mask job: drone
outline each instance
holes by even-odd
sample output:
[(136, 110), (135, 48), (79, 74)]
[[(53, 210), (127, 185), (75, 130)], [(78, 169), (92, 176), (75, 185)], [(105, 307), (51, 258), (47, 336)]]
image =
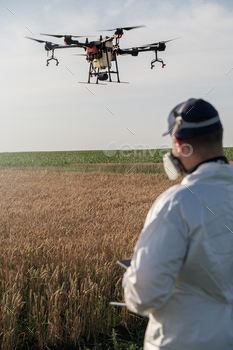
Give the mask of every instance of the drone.
[[(84, 43), (79, 41), (76, 39), (84, 36), (47, 34), (41, 33), (41, 35), (54, 37), (57, 38), (64, 38), (65, 45), (62, 45), (51, 42), (29, 37), (25, 38), (46, 44), (43, 46), (47, 52), (47, 56), (48, 56), (46, 65), (49, 65), (50, 61), (55, 60), (57, 67), (59, 63), (58, 59), (54, 56), (54, 51), (58, 49), (75, 48), (83, 48), (86, 53), (76, 55), (85, 56), (89, 66), (88, 79), (87, 83), (91, 83), (91, 78), (96, 78), (96, 85), (100, 81), (116, 82), (120, 83), (119, 72), (117, 60), (117, 55), (126, 55), (137, 56), (141, 52), (154, 51), (155, 57), (151, 62), (151, 69), (155, 68), (153, 63), (157, 62), (161, 63), (163, 69), (166, 66), (162, 59), (158, 57), (158, 51), (165, 51), (167, 42), (178, 39), (178, 38), (140, 46), (122, 49), (120, 47), (119, 42), (125, 32), (133, 29), (145, 27), (143, 24), (138, 26), (126, 27), (103, 30), (104, 31), (112, 31), (115, 33), (110, 37), (106, 36), (102, 38), (102, 34), (97, 41), (90, 41), (87, 37)], [(116, 74), (117, 79), (116, 81), (112, 80), (112, 74)], [(115, 64), (115, 71), (112, 67), (113, 61)]]

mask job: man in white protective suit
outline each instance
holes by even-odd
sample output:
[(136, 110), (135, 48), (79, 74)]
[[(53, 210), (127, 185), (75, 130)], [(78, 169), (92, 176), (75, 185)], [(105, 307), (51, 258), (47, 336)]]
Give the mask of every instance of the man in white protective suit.
[(169, 178), (176, 179), (181, 175), (186, 175), (180, 184), (171, 187), (158, 197), (147, 215), (144, 227), (136, 245), (131, 263), (124, 275), (123, 284), (126, 306), (133, 312), (150, 318), (145, 336), (144, 349), (149, 350), (165, 349), (170, 350), (233, 350), (233, 167), (223, 155), (222, 140), (222, 125), (217, 111), (211, 104), (201, 99), (190, 99), (176, 106), (168, 117), (168, 132), (171, 136), (173, 144), (172, 153), (164, 155), (164, 167)]

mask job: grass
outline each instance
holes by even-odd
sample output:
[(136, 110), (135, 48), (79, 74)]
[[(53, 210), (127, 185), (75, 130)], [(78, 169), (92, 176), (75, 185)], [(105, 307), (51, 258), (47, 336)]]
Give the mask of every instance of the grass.
[(229, 148), (224, 148), (224, 155), (227, 157), (228, 161), (233, 161), (233, 148), (231, 148), (227, 147)]

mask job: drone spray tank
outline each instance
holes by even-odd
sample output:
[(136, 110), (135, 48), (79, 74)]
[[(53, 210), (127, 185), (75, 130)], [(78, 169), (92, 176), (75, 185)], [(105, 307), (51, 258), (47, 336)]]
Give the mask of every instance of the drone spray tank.
[(104, 43), (104, 47), (105, 46), (103, 50), (101, 50), (101, 54), (102, 54), (100, 58), (95, 58), (93, 62), (94, 64), (94, 68), (101, 69), (111, 68), (112, 64), (111, 65), (112, 51), (113, 45), (112, 41), (107, 41)]

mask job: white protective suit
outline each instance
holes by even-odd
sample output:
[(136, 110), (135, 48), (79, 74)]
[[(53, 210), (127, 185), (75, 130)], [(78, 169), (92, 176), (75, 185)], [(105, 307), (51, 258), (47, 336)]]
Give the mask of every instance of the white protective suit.
[(144, 228), (138, 240), (130, 266), (124, 275), (123, 283), (126, 306), (132, 311), (150, 318), (145, 336), (144, 349), (149, 350), (167, 349), (172, 350), (233, 350), (233, 165), (214, 162), (201, 164), (192, 174), (185, 177), (180, 185), (175, 185), (163, 193), (154, 203), (147, 216)]

